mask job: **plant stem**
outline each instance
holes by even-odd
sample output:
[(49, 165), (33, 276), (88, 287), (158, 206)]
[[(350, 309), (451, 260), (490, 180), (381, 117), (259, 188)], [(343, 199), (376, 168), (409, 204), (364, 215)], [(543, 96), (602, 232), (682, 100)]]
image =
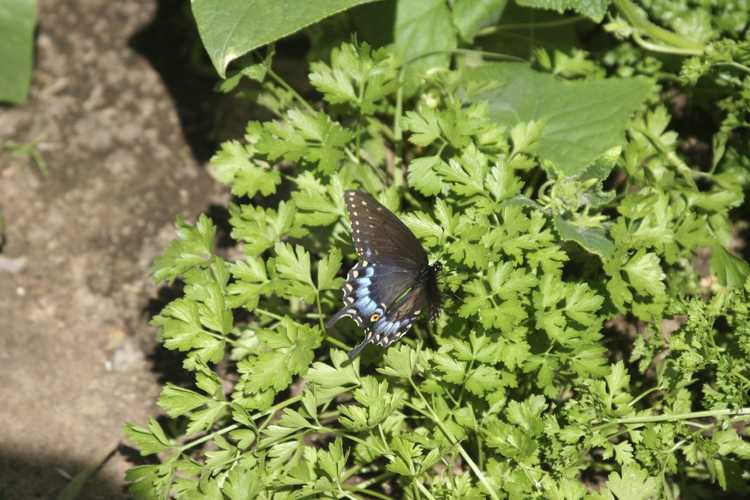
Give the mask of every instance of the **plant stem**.
[(305, 108), (311, 111), (315, 111), (313, 107), (292, 87), (282, 78), (273, 71), (272, 69), (268, 68), (268, 75), (281, 86), (286, 90), (290, 92)]
[(669, 150), (661, 141), (659, 137), (652, 133), (645, 127), (637, 127), (636, 130), (645, 136), (658, 152), (671, 164), (694, 189), (698, 189), (692, 176), (700, 176), (712, 178), (712, 176), (704, 172), (696, 171), (692, 169), (679, 158), (674, 152)]
[(587, 20), (589, 18), (579, 15), (577, 16), (564, 18), (555, 20), (533, 23), (513, 23), (487, 27), (479, 31), (475, 38), (489, 36), (501, 31), (510, 30), (531, 28), (536, 29), (553, 28), (575, 24), (581, 21)]
[(266, 310), (265, 309), (255, 308), (253, 312), (281, 321), (285, 318), (279, 315)]
[[(650, 22), (642, 12), (629, 0), (612, 0), (618, 10), (632, 26), (637, 31), (633, 38), (643, 47), (654, 51), (685, 55), (702, 55), (704, 48), (701, 43), (683, 37), (677, 34), (662, 28)], [(639, 31), (645, 34), (654, 40), (666, 44), (662, 45), (652, 44), (643, 40), (640, 36)]]
[(179, 448), (179, 452), (181, 453), (193, 447), (203, 443), (212, 439), (217, 436), (223, 435), (236, 429), (241, 426), (238, 424), (233, 424), (211, 433), (193, 441), (187, 443), (183, 445)]
[(732, 67), (736, 69), (738, 69), (747, 73), (750, 73), (750, 67), (744, 65), (740, 63), (738, 63), (734, 61), (730, 61), (728, 62), (722, 62), (714, 63), (713, 66), (727, 66)]
[(431, 495), (431, 493), (427, 489), (422, 483), (422, 482), (415, 478), (415, 482), (417, 486), (421, 493), (429, 499), (431, 500), (435, 500), (435, 497)]
[(458, 450), (463, 459), (464, 459), (485, 489), (489, 495), (494, 500), (500, 500), (482, 471), (453, 435), (444, 425), (410, 376), (409, 381), (412, 387), (422, 400), (429, 412), (431, 417), (446, 437)]
[(750, 416), (750, 407), (735, 410), (729, 409), (711, 410), (674, 414), (669, 414), (650, 416), (625, 417), (611, 420), (599, 425), (603, 426), (615, 424), (634, 424), (658, 422), (675, 421), (702, 418), (713, 418), (725, 416), (737, 417), (742, 416)]

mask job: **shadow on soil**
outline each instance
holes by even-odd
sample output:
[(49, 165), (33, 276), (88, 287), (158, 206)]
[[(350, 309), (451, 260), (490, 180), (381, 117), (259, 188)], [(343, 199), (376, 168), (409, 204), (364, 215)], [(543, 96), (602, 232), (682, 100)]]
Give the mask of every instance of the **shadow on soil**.
[(206, 162), (217, 147), (210, 139), (216, 114), (216, 104), (219, 97), (213, 89), (218, 79), (201, 45), (198, 33), (190, 11), (189, 3), (182, 0), (159, 0), (157, 13), (151, 23), (131, 38), (129, 46), (149, 61), (154, 70), (158, 72), (173, 99), (181, 124), (184, 136), (191, 149), (193, 156), (201, 163)]
[[(25, 456), (11, 455), (0, 448), (0, 500), (52, 500), (58, 498), (74, 477), (89, 467), (96, 467), (105, 457), (92, 457), (92, 463), (83, 463), (56, 456)], [(76, 500), (125, 500), (129, 497), (121, 482), (110, 477), (103, 471), (109, 461), (105, 461), (102, 466), (82, 486)], [(136, 451), (122, 445), (109, 450), (108, 460), (111, 460), (117, 454), (125, 456), (131, 465), (147, 463)]]

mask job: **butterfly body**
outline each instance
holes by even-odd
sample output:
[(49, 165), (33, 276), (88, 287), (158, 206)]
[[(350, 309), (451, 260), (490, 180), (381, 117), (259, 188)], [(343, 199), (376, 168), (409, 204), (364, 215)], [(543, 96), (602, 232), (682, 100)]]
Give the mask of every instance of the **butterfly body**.
[(440, 293), (437, 283), (437, 276), (441, 268), (440, 264), (429, 265), (427, 255), (418, 240), (398, 218), (368, 194), (360, 191), (346, 191), (345, 197), (352, 226), (352, 235), (355, 248), (361, 259), (349, 272), (343, 288), (344, 307), (326, 323), (329, 328), (342, 317), (349, 316), (365, 331), (365, 339), (348, 354), (352, 359), (370, 342), (386, 348), (402, 337), (417, 317), (423, 312), (429, 312), (431, 319), (438, 315), (440, 304)]

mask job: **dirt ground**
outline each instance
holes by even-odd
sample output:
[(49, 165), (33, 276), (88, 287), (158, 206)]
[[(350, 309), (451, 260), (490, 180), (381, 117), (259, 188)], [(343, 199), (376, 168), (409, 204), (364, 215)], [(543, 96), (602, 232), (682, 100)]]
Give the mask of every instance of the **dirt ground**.
[(147, 0), (69, 0), (41, 3), (33, 85), (27, 105), (0, 108), (0, 143), (37, 143), (49, 170), (45, 177), (30, 159), (0, 152), (0, 209), (5, 220), (5, 241), (0, 258), (0, 500), (51, 499), (68, 484), (69, 478), (118, 449), (79, 498), (125, 499), (124, 473), (139, 457), (121, 443), (123, 424), (128, 421), (143, 423), (158, 412), (155, 402), (168, 369), (154, 342), (154, 330), (147, 323), (159, 300), (159, 292), (147, 273), (152, 261), (174, 236), (173, 225), (177, 213), (189, 219), (223, 201), (225, 193), (205, 172), (204, 163), (213, 146), (207, 142), (213, 118), (211, 83), (181, 70), (190, 62), (190, 47), (182, 50), (186, 32), (174, 22), (174, 9), (184, 8), (188, 2)]

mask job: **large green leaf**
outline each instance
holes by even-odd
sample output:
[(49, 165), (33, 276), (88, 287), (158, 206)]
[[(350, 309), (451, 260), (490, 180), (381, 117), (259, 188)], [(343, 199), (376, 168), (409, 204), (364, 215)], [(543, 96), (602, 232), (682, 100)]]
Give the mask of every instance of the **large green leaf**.
[(451, 13), (445, 0), (402, 0), (397, 3), (396, 10), (396, 23), (394, 29), (394, 44), (397, 52), (409, 65), (407, 69), (411, 72), (418, 73), (436, 67), (447, 67), (450, 59), (449, 50), (457, 48), (457, 35), (451, 19)]
[(452, 13), (454, 23), (462, 37), (469, 42), (473, 42), (475, 35), (483, 28), (494, 24), (498, 21), (506, 6), (508, 0), (456, 0), (453, 5)]
[(305, 27), (332, 15), (372, 0), (192, 0), (192, 9), (202, 41), (218, 73), (223, 77), (229, 63), (252, 50), (287, 36)]
[(466, 77), (467, 98), (471, 101), (488, 101), (490, 117), (510, 127), (520, 122), (543, 121), (544, 127), (539, 139), (537, 152), (542, 159), (551, 161), (562, 175), (577, 175), (612, 147), (621, 144), (624, 138), (624, 130), (631, 113), (637, 109), (647, 96), (652, 83), (642, 79), (615, 79), (576, 81), (563, 81), (552, 75), (534, 71), (528, 65), (521, 63), (497, 63), (480, 66), (467, 72)]
[(0, 4), (0, 101), (15, 103), (22, 103), (26, 99), (31, 80), (33, 56), (33, 35), (36, 22), (37, 12), (36, 0), (3, 0)]
[(597, 22), (601, 21), (606, 13), (611, 0), (517, 0), (518, 4), (524, 6), (554, 10), (561, 13), (569, 9), (586, 16)]

